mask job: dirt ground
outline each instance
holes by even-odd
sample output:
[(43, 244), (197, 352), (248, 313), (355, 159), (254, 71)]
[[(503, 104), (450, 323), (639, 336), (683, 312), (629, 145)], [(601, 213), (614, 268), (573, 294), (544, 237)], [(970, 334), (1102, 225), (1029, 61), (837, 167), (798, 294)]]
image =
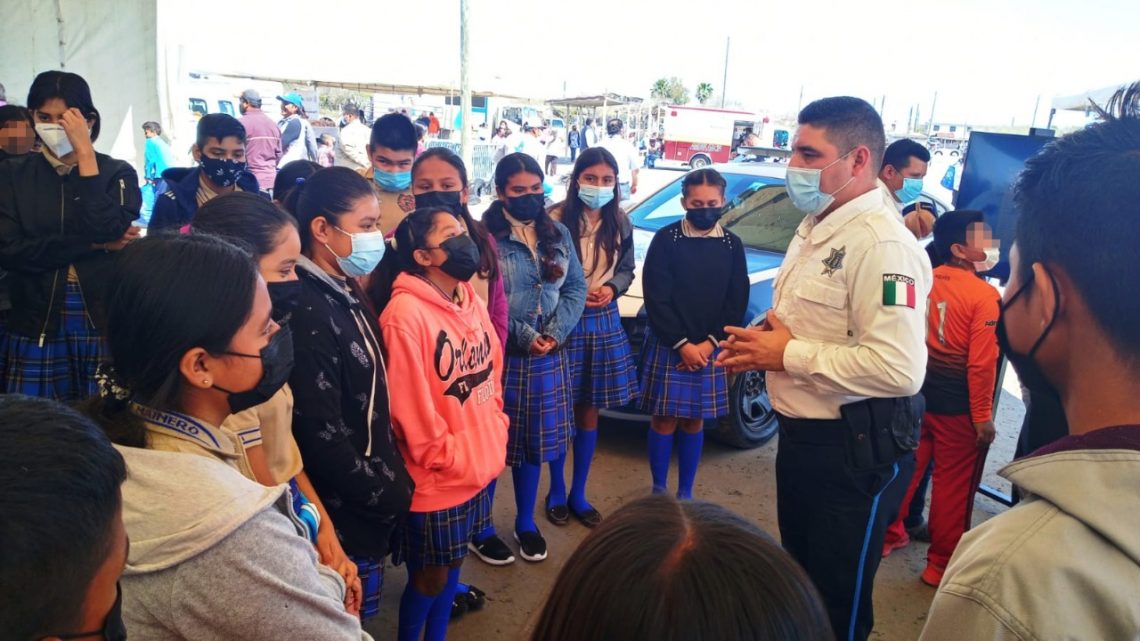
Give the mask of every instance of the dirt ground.
[[(549, 547), (549, 559), (536, 565), (519, 560), (513, 565), (497, 569), (469, 556), (462, 577), (489, 593), (487, 607), (481, 612), (469, 614), (451, 626), (448, 639), (464, 641), (492, 641), (525, 639), (563, 563), (589, 531), (575, 522), (561, 529), (536, 516)], [(695, 489), (696, 498), (719, 503), (749, 518), (777, 537), (775, 475), (776, 441), (751, 451), (732, 450), (710, 441), (706, 445)], [(877, 641), (911, 641), (919, 637), (934, 591), (917, 579), (925, 564), (926, 545), (916, 543), (884, 560), (876, 577), (875, 602), (876, 626), (871, 638)], [(590, 481), (590, 499), (603, 514), (609, 514), (628, 501), (649, 492), (650, 481), (645, 452), (645, 424), (632, 423), (603, 424)], [(1023, 410), (1014, 386), (1008, 380), (998, 414), (998, 438), (990, 452), (984, 482), (1008, 493), (1009, 486), (995, 472), (1012, 458)], [(399, 599), (407, 579), (403, 567), (388, 569), (380, 615), (364, 626), (378, 640), (395, 639)], [(515, 508), (509, 470), (501, 477), (493, 514), (501, 536), (510, 543)], [(975, 508), (975, 525), (1006, 509), (999, 504), (979, 495)], [(539, 498), (545, 495), (548, 478), (544, 472)], [(671, 487), (676, 487), (676, 464), (670, 472)]]

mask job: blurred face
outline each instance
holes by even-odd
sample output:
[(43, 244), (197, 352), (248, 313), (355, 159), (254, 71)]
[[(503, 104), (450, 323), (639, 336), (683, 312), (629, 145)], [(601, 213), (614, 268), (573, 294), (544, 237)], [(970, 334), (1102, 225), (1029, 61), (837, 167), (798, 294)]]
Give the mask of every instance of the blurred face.
[(468, 190), (463, 184), (458, 170), (443, 159), (432, 157), (419, 163), (413, 175), (412, 192), (416, 195), (432, 192), (460, 192), (460, 202), (464, 204), (468, 203)]
[(0, 148), (11, 155), (21, 155), (29, 153), (35, 145), (36, 139), (34, 129), (27, 121), (19, 120), (3, 123), (0, 127)]
[(280, 231), (273, 251), (260, 257), (258, 263), (259, 271), (263, 279), (268, 283), (291, 281), (298, 280), (295, 268), (301, 254), (301, 243), (298, 231), (291, 225), (285, 225)]
[(382, 146), (374, 147), (370, 145), (367, 148), (371, 159), (373, 168), (392, 173), (406, 172), (410, 170), (415, 158), (415, 150), (406, 150), (398, 151)]
[(870, 154), (866, 147), (861, 146), (854, 149), (840, 149), (829, 141), (824, 129), (805, 124), (798, 127), (792, 147), (793, 153), (788, 166), (821, 170), (820, 183), (820, 190), (839, 199), (841, 189), (846, 189), (860, 165), (859, 161), (861, 156), (863, 169)]
[(716, 208), (724, 206), (724, 195), (719, 186), (711, 185), (697, 185), (689, 188), (687, 195), (682, 197), (682, 204), (685, 209)]
[(297, 106), (291, 103), (285, 102), (281, 102), (281, 112), (283, 116), (289, 116), (297, 113), (299, 110)]
[(229, 136), (221, 140), (211, 137), (207, 139), (200, 150), (196, 145), (193, 154), (196, 161), (200, 161), (202, 157), (220, 160), (232, 160), (238, 162), (245, 162), (245, 143), (234, 136)]
[(953, 254), (963, 260), (970, 262), (983, 262), (985, 258), (985, 250), (998, 247), (998, 242), (993, 236), (991, 228), (983, 222), (971, 224), (967, 230), (965, 244), (955, 244), (951, 249)]
[(377, 231), (380, 214), (379, 202), (375, 196), (371, 194), (357, 199), (350, 210), (342, 214), (334, 221), (321, 216), (312, 220), (311, 229), (317, 251), (332, 251), (337, 257), (346, 257), (352, 254), (352, 234)]

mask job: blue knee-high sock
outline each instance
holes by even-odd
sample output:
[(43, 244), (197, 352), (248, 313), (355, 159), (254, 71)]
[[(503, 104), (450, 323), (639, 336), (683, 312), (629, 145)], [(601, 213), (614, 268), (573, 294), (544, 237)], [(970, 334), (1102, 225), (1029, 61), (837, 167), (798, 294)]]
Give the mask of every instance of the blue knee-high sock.
[[(481, 532), (476, 533), (472, 539), (477, 543), (482, 542), (496, 535), (493, 519), (488, 521), (488, 527)], [(487, 487), (487, 491), (489, 498), (489, 502), (493, 509), (494, 501), (494, 497), (497, 483), (497, 479), (492, 481)]]
[(703, 430), (693, 434), (682, 431), (678, 435), (678, 457), (679, 479), (677, 498), (684, 500), (692, 499), (692, 490), (703, 447), (704, 434)]
[(453, 603), (459, 582), (460, 568), (450, 568), (448, 575), (448, 581), (445, 588), (435, 599), (428, 616), (424, 637), (424, 641), (442, 641), (446, 638), (446, 634), (450, 618)]
[(650, 428), (648, 436), (648, 445), (650, 469), (653, 481), (653, 493), (664, 493), (667, 489), (667, 484), (669, 465), (672, 454), (674, 435), (663, 435)]
[(398, 633), (397, 641), (418, 641), (437, 597), (421, 594), (413, 587), (412, 576), (412, 570), (409, 566), (408, 571), (409, 576), (407, 585), (400, 601)]
[(534, 532), (538, 530), (534, 520), (534, 513), (541, 470), (539, 465), (523, 463), (518, 466), (512, 468), (517, 513), (516, 518), (516, 532)]
[(573, 444), (574, 455), (573, 468), (573, 479), (569, 499), (569, 506), (580, 514), (588, 511), (593, 508), (586, 499), (586, 485), (597, 442), (597, 430), (586, 430), (578, 428)]
[(565, 471), (566, 455), (564, 452), (560, 457), (549, 462), (550, 479), (549, 506), (562, 506), (566, 505), (567, 499), (567, 491), (565, 483)]

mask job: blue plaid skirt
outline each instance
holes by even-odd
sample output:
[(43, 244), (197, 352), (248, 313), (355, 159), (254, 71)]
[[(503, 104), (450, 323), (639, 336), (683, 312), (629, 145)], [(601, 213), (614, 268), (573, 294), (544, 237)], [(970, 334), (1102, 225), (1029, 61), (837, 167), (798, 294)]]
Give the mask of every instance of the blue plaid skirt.
[(7, 393), (16, 393), (65, 401), (81, 400), (96, 393), (95, 371), (107, 352), (106, 346), (89, 321), (79, 284), (68, 281), (59, 325), (55, 335), (46, 337), (41, 347), (39, 337), (26, 337), (6, 331), (0, 343), (0, 378)]
[(661, 343), (653, 333), (651, 329), (647, 329), (644, 345), (641, 354), (641, 409), (656, 416), (712, 419), (729, 414), (728, 379), (726, 370), (712, 365), (711, 361), (720, 350), (714, 351), (706, 368), (697, 372), (679, 371), (676, 367), (682, 362), (677, 351)]
[(370, 559), (350, 556), (350, 558), (357, 566), (362, 588), (362, 604), (360, 612), (360, 619), (366, 620), (377, 615), (380, 608), (380, 602), (384, 580), (384, 559)]
[(508, 465), (517, 466), (523, 463), (538, 464), (557, 459), (567, 452), (571, 438), (573, 422), (569, 368), (565, 352), (560, 350), (545, 356), (529, 356), (508, 354), (505, 359), (504, 410), (510, 421), (507, 457)]
[(637, 374), (628, 337), (622, 327), (616, 301), (606, 307), (602, 308), (586, 308), (578, 324), (567, 339), (566, 353), (570, 366), (573, 402), (600, 408), (623, 407), (637, 397), (638, 389)]
[(446, 566), (467, 555), (468, 543), (474, 535), (486, 529), (491, 521), (491, 499), (485, 487), (471, 499), (455, 507), (432, 512), (409, 512), (404, 541), (404, 561), (413, 569), (429, 566)]

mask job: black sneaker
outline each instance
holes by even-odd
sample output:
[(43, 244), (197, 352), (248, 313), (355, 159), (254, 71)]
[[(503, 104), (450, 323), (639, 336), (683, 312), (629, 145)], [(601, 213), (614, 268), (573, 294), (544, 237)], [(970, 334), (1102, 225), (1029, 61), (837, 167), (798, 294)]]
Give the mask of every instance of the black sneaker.
[(520, 554), (525, 561), (532, 562), (539, 562), (547, 559), (547, 545), (545, 540), (538, 531), (530, 532), (521, 532), (515, 531), (514, 536), (515, 540), (519, 543), (520, 549)]
[(482, 541), (478, 542), (473, 541), (469, 543), (469, 550), (484, 562), (493, 566), (505, 566), (514, 563), (516, 560), (510, 548), (497, 535), (494, 535)]
[(907, 532), (911, 540), (919, 542), (928, 543), (932, 542), (927, 522), (925, 522), (914, 528), (907, 528)]

